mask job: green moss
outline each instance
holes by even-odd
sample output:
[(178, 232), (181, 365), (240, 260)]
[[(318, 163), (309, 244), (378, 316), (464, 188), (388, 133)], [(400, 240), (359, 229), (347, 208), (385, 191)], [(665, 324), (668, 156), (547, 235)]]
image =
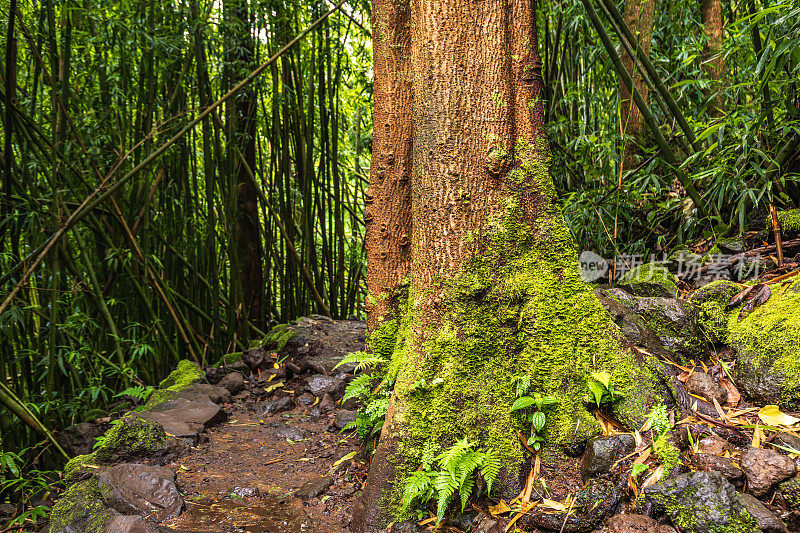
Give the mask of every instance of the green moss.
[(632, 293), (638, 296), (657, 296), (674, 297), (678, 291), (674, 275), (670, 273), (666, 267), (653, 263), (647, 263), (633, 268), (620, 279), (620, 284), (629, 287)]
[(728, 322), (731, 311), (726, 310), (727, 303), (743, 288), (738, 284), (728, 280), (716, 280), (695, 291), (689, 296), (688, 301), (696, 306), (698, 311), (697, 323), (703, 336), (710, 342), (719, 344), (727, 341), (728, 331)]
[(242, 352), (232, 352), (234, 353), (225, 354), (218, 362), (213, 365), (216, 369), (224, 365), (228, 365), (242, 361)]
[[(792, 209), (794, 210), (778, 211), (777, 214), (778, 221), (782, 231), (785, 234), (795, 234), (800, 233), (800, 209)], [(771, 215), (767, 215), (765, 220), (766, 228), (772, 228), (772, 220)]]
[(781, 393), (781, 403), (792, 408), (800, 406), (800, 293), (793, 291), (791, 285), (787, 290), (781, 291), (778, 286), (773, 286), (771, 298), (739, 322), (739, 308), (731, 313), (728, 320), (728, 342), (739, 350), (740, 358), (744, 357), (757, 373), (762, 369), (784, 377)]
[(279, 352), (283, 350), (288, 342), (298, 334), (290, 328), (288, 324), (279, 324), (271, 329), (263, 340), (262, 344), (265, 348)]
[(83, 422), (91, 422), (99, 418), (105, 417), (107, 414), (107, 412), (101, 409), (90, 409), (83, 418)]
[[(695, 533), (700, 525), (697, 520), (696, 513), (705, 513), (709, 509), (698, 508), (698, 504), (703, 504), (696, 496), (697, 487), (690, 487), (680, 492), (668, 491), (651, 493), (649, 497), (663, 508), (674, 524), (687, 533)], [(760, 531), (755, 522), (745, 508), (734, 503), (734, 509), (718, 509), (717, 515), (728, 519), (712, 524), (703, 524), (703, 531), (711, 533), (755, 533)]]
[(166, 433), (160, 425), (135, 417), (124, 417), (106, 433), (102, 444), (95, 452), (96, 459), (100, 462), (109, 462), (121, 455), (140, 455), (145, 456), (162, 448), (166, 443)]
[(190, 385), (202, 379), (203, 375), (202, 371), (195, 362), (187, 360), (181, 360), (178, 364), (177, 368), (166, 377), (159, 385), (159, 389), (167, 389), (175, 392), (179, 392), (185, 389)]
[(787, 505), (788, 511), (800, 511), (800, 477), (796, 477), (780, 484), (779, 487), (781, 493)]
[(683, 465), (682, 457), (680, 451), (672, 443), (670, 439), (670, 432), (668, 431), (658, 437), (653, 443), (653, 450), (660, 461), (663, 468), (662, 480), (667, 478)]
[[(524, 455), (517, 433), (531, 430), (522, 413), (510, 411), (515, 398), (515, 379), (523, 374), (530, 377), (532, 391), (557, 397), (558, 404), (547, 407), (546, 448), (552, 452), (570, 451), (599, 432), (599, 425), (584, 403), (589, 373), (602, 370), (612, 373), (614, 388), (624, 396), (614, 407), (623, 420), (640, 426), (656, 399), (656, 379), (648, 366), (620, 347), (618, 330), (589, 287), (580, 278), (576, 252), (560, 211), (551, 200), (555, 193), (541, 146), (518, 142), (514, 169), (508, 177), (509, 193), (500, 212), (488, 218), (476, 238), (477, 248), (469, 261), (451, 279), (437, 281), (432, 290), (441, 295), (441, 315), (434, 322), (422, 312), (422, 300), (430, 295), (410, 292), (407, 310), (398, 330), (395, 356), (408, 363), (402, 365), (395, 390), (397, 426), (401, 431), (397, 461), (398, 479), (418, 464), (425, 445), (432, 442), (443, 450), (461, 436), (499, 453), (509, 473), (522, 466)], [(440, 387), (413, 390), (411, 385), (423, 378), (429, 383), (436, 378), (444, 379)]]
[(67, 489), (53, 508), (50, 514), (50, 521), (49, 532), (53, 533), (65, 531), (81, 531), (87, 533), (102, 533), (106, 525), (112, 518), (111, 513), (103, 506), (101, 494), (95, 479), (91, 479), (73, 485)]
[(61, 477), (65, 485), (70, 485), (85, 475), (93, 473), (96, 469), (97, 464), (96, 459), (96, 452), (85, 455), (80, 455), (70, 459), (64, 467)]

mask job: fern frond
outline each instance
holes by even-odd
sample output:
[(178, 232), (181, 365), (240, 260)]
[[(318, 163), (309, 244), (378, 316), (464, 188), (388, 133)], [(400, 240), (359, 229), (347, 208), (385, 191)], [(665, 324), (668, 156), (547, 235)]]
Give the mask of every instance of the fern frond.
[(438, 522), (442, 520), (447, 509), (458, 487), (458, 484), (454, 476), (453, 477), (447, 470), (439, 472), (434, 482), (437, 493), (437, 514)]
[(472, 493), (474, 486), (474, 478), (471, 472), (463, 481), (459, 489), (459, 494), (461, 502), (461, 508), (462, 512), (464, 511), (466, 504), (470, 497)]
[(404, 512), (415, 500), (420, 499), (427, 501), (432, 493), (433, 485), (430, 472), (424, 471), (417, 471), (410, 474), (405, 483), (405, 488), (402, 503), (402, 511)]
[(457, 477), (460, 485), (462, 485), (467, 478), (471, 477), (473, 472), (481, 465), (485, 456), (483, 452), (471, 450), (462, 455), (457, 465)]
[(470, 442), (465, 437), (463, 439), (457, 440), (455, 444), (437, 457), (440, 467), (451, 473), (451, 475), (455, 476), (455, 472), (460, 459), (464, 455), (466, 451), (471, 449), (475, 444)]
[(351, 398), (362, 400), (369, 396), (371, 392), (371, 388), (370, 385), (374, 375), (368, 374), (362, 374), (351, 381), (345, 390), (345, 393), (341, 401), (344, 402)]
[(484, 453), (483, 461), (481, 463), (480, 472), (487, 485), (487, 495), (491, 494), (491, 488), (499, 473), (501, 466), (499, 455), (493, 449), (489, 448)]
[(375, 354), (362, 351), (354, 352), (346, 355), (335, 365), (334, 369), (345, 364), (355, 363), (356, 365), (355, 371), (358, 372), (374, 366), (387, 363), (388, 361), (384, 358)]

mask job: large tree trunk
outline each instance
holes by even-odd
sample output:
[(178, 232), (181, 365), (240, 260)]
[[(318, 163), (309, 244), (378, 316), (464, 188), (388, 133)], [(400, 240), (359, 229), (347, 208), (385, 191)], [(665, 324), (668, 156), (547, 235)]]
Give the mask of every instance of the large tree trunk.
[[(643, 131), (643, 118), (626, 85), (620, 79), (619, 88), (622, 131), (627, 139), (624, 145), (624, 164), (626, 169), (630, 170), (636, 166), (637, 158), (640, 152), (639, 145)], [(639, 48), (645, 55), (649, 55), (652, 38), (655, 10), (655, 0), (626, 0), (624, 16), (626, 23), (631, 30), (638, 42), (630, 44)], [(648, 87), (637, 70), (635, 60), (623, 50), (621, 56), (623, 65), (634, 80), (634, 84), (646, 104), (648, 100)]]
[[(652, 372), (619, 344), (617, 328), (579, 275), (576, 251), (555, 200), (543, 121), (541, 65), (537, 49), (533, 0), (420, 0), (413, 2), (411, 21), (411, 51), (413, 130), (411, 281), (407, 304), (395, 340), (387, 381), (396, 385), (360, 504), (354, 512), (354, 532), (376, 531), (382, 524), (399, 518), (398, 498), (406, 475), (418, 467), (423, 448), (432, 445), (443, 451), (461, 436), (499, 453), (505, 465), (497, 493), (512, 497), (519, 491), (529, 459), (518, 440), (518, 431), (530, 432), (530, 425), (509, 410), (515, 399), (514, 382), (519, 376), (530, 376), (533, 391), (556, 396), (560, 402), (548, 410), (546, 468), (555, 468), (562, 451), (574, 452), (600, 428), (583, 401), (590, 372), (601, 369), (612, 373), (616, 389), (626, 396), (614, 407), (621, 421), (639, 424), (659, 396), (660, 384)], [(376, 114), (390, 95), (378, 92), (383, 71), (376, 69)], [(376, 144), (372, 163), (379, 166), (388, 155)], [(383, 327), (376, 327), (370, 337), (385, 339)], [(442, 377), (443, 384), (421, 388), (413, 384), (437, 382)]]

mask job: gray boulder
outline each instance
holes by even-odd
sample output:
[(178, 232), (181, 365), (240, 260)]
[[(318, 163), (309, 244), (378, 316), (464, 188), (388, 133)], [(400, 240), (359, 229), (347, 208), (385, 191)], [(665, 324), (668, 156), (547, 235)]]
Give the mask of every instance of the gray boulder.
[(174, 472), (167, 468), (136, 464), (124, 463), (105, 469), (96, 476), (99, 490), (105, 505), (124, 515), (138, 515), (160, 522), (177, 516), (183, 508), (184, 501), (174, 482), (175, 476)]

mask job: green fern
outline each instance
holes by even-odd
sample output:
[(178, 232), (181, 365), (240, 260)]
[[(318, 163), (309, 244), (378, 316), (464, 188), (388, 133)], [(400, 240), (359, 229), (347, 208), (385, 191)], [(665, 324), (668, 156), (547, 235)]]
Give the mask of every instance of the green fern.
[(459, 440), (448, 449), (434, 458), (439, 469), (435, 472), (431, 467), (434, 445), (428, 444), (423, 452), (421, 469), (413, 473), (406, 479), (403, 502), (403, 511), (416, 502), (424, 505), (429, 500), (433, 498), (435, 493), (438, 521), (442, 520), (446, 511), (457, 493), (461, 504), (462, 513), (473, 493), (475, 485), (475, 473), (479, 472), (486, 482), (488, 491), (491, 492), (491, 487), (497, 477), (500, 467), (498, 455), (491, 449), (486, 451), (474, 449), (475, 444), (470, 442), (466, 438)]
[(342, 399), (342, 403), (351, 398), (355, 398), (360, 400), (364, 400), (370, 396), (371, 392), (371, 382), (374, 376), (370, 374), (362, 374), (351, 381), (345, 390), (345, 393)]
[(334, 369), (345, 364), (355, 363), (356, 365), (355, 372), (360, 372), (389, 362), (384, 358), (375, 354), (362, 351), (358, 351), (346, 355), (342, 359), (334, 368)]

